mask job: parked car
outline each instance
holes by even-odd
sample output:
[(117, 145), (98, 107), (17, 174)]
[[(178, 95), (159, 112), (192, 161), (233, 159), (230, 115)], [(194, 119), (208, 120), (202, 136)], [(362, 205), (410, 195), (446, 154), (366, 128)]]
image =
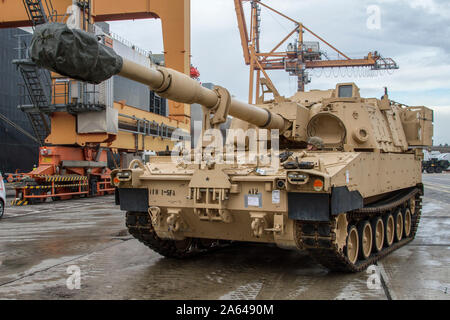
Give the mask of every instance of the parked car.
[(0, 219), (2, 218), (5, 210), (6, 202), (6, 188), (4, 184), (3, 178), (1, 172), (0, 175)]

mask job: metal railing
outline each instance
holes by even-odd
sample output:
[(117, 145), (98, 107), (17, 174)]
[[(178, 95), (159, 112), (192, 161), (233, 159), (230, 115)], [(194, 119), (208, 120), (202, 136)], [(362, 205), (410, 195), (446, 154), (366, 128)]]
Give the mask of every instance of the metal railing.
[[(172, 137), (173, 132), (178, 129), (175, 127), (169, 126), (162, 123), (157, 123), (155, 120), (151, 121), (133, 116), (130, 116), (125, 114), (119, 113), (119, 117), (130, 119), (134, 121), (134, 123), (130, 123), (119, 120), (119, 130), (121, 131), (148, 136), (160, 137), (168, 139)], [(181, 137), (179, 140), (183, 139)]]
[(135, 45), (130, 41), (115, 33), (111, 32), (109, 34), (111, 38), (118, 41), (126, 46), (143, 55), (147, 57), (149, 57), (152, 55), (152, 51), (147, 50), (139, 47)]
[(52, 85), (52, 104), (61, 104), (66, 105), (69, 103), (70, 91), (70, 81), (55, 79), (54, 78)]
[(0, 120), (2, 120), (21, 133), (31, 139), (37, 143), (39, 143), (39, 140), (24, 129), (19, 125), (11, 120), (1, 113), (0, 114)]
[(17, 59), (21, 60), (28, 59), (29, 59), (28, 48), (28, 44), (31, 40), (32, 36), (32, 34), (19, 34), (13, 36), (18, 39), (18, 46), (13, 49), (17, 51)]
[(52, 4), (51, 0), (22, 0), (23, 3), (26, 9), (27, 14), (29, 19), (32, 23), (32, 27), (35, 28), (37, 25), (48, 22), (55, 22), (57, 18), (57, 12), (54, 8)]

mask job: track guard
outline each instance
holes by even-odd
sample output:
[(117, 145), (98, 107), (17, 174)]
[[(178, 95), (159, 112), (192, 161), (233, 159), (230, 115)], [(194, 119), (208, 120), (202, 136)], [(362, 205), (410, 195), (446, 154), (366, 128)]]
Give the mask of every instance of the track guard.
[(148, 213), (149, 202), (148, 193), (148, 189), (132, 188), (118, 188), (119, 197), (119, 201), (121, 210), (124, 211), (143, 212)]
[(347, 187), (333, 187), (331, 195), (327, 193), (289, 193), (288, 198), (289, 218), (295, 220), (306, 221), (323, 222), (330, 221), (330, 216), (335, 216), (341, 213), (355, 210), (363, 208), (363, 199), (361, 195), (358, 191), (349, 191)]

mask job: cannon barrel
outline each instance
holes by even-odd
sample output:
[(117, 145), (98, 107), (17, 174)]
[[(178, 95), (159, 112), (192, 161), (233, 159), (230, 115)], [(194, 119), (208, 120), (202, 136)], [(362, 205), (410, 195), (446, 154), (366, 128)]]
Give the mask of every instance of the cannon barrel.
[[(56, 23), (48, 23), (37, 27), (33, 36), (29, 51), (31, 58), (37, 65), (69, 77), (83, 81), (97, 84), (108, 79), (116, 74), (135, 81), (148, 85), (152, 91), (163, 97), (177, 102), (190, 104), (197, 103), (208, 108), (213, 108), (219, 104), (221, 98), (217, 91), (204, 88), (200, 83), (181, 72), (165, 67), (148, 68), (117, 55), (113, 49), (100, 43), (98, 38), (93, 34), (77, 29), (69, 29), (66, 24)], [(284, 133), (289, 123), (282, 116), (259, 107), (231, 98), (228, 114), (262, 128), (277, 129)]]

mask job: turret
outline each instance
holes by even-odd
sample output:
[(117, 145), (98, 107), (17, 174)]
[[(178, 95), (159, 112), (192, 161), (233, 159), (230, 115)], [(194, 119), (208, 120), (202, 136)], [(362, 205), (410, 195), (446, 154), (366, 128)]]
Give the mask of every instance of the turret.
[[(37, 27), (30, 48), (30, 56), (37, 65), (72, 78), (96, 84), (118, 75), (148, 85), (152, 91), (163, 97), (177, 102), (190, 104), (197, 103), (204, 107), (204, 129), (216, 127), (225, 122), (229, 115), (262, 129), (278, 129), (282, 138), (280, 148), (304, 147), (309, 137), (318, 136), (324, 141), (324, 150), (333, 150), (375, 152), (405, 152), (413, 148), (428, 146), (432, 144), (432, 110), (424, 107), (406, 107), (389, 100), (387, 93), (380, 99), (362, 98), (356, 85), (352, 83), (338, 84), (335, 90), (302, 92), (289, 99), (274, 94), (275, 100), (256, 106), (232, 98), (226, 89), (218, 86), (211, 90), (201, 86), (199, 82), (180, 72), (159, 66), (148, 68), (123, 58), (111, 48), (100, 43), (96, 36), (81, 30), (68, 28), (65, 24), (51, 23)], [(232, 128), (241, 127), (246, 123), (239, 123)]]

